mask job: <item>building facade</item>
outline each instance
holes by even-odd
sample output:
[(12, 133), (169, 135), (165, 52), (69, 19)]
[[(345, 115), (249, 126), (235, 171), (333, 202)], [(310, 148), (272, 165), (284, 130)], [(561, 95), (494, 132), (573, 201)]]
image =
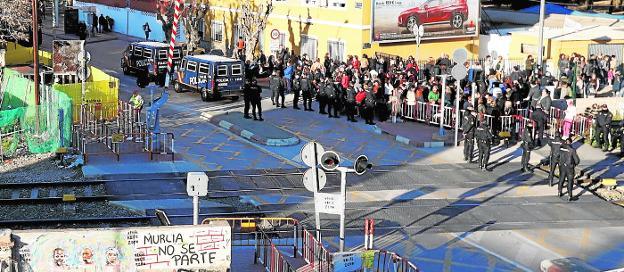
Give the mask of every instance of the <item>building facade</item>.
[[(285, 48), (292, 49), (298, 54), (306, 54), (313, 58), (323, 58), (326, 54), (335, 59), (346, 60), (348, 55), (359, 55), (366, 54), (370, 56), (377, 53), (406, 57), (411, 55), (419, 59), (430, 57), (438, 58), (442, 53), (451, 55), (456, 48), (465, 48), (469, 53), (469, 58), (478, 57), (479, 49), (479, 37), (428, 40), (422, 41), (418, 49), (415, 41), (380, 43), (372, 41), (371, 26), (373, 14), (373, 0), (273, 0), (274, 9), (268, 20), (267, 26), (261, 36), (260, 43), (260, 49), (268, 55), (272, 52)], [(228, 0), (214, 1), (208, 1), (210, 11), (206, 18), (203, 31), (203, 46), (209, 49), (221, 49), (226, 55), (231, 56), (234, 51), (240, 31), (238, 20), (241, 11), (239, 1)]]

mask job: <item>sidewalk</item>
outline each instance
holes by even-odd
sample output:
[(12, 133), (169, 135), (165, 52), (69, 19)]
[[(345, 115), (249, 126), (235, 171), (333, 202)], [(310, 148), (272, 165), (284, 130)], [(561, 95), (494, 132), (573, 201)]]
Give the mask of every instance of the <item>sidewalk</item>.
[[(383, 133), (388, 134), (395, 137), (396, 141), (409, 145), (412, 145), (418, 147), (435, 147), (454, 146), (454, 130), (445, 129), (445, 134), (447, 135), (447, 139), (443, 141), (435, 139), (434, 135), (438, 136), (439, 130), (439, 126), (433, 125), (428, 125), (421, 123), (409, 121), (403, 121), (397, 120), (397, 124), (390, 121), (384, 122), (377, 122), (376, 128), (379, 129), (375, 131), (380, 134)], [(462, 138), (461, 132), (459, 135), (460, 142)]]
[(300, 140), (296, 135), (279, 128), (269, 122), (261, 121), (255, 121), (252, 119), (245, 119), (242, 112), (234, 111), (232, 112), (226, 112), (225, 114), (213, 115), (206, 112), (201, 114), (210, 120), (210, 122), (237, 135), (254, 142), (265, 145), (272, 146), (288, 146), (297, 145)]
[[(52, 16), (47, 16), (43, 21), (42, 34), (48, 36), (52, 37), (56, 40), (79, 40), (78, 35), (70, 34), (65, 34), (64, 29), (64, 16), (61, 12), (57, 28), (52, 28)], [(107, 33), (96, 33), (95, 36), (88, 36), (85, 43), (95, 43), (114, 40), (119, 39), (115, 32), (109, 32)], [(89, 35), (93, 35), (91, 32)]]

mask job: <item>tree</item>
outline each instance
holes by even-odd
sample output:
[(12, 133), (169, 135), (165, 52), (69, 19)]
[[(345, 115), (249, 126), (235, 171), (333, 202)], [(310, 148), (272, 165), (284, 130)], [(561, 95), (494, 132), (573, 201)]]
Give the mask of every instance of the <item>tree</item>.
[(32, 4), (31, 0), (0, 0), (0, 44), (4, 45), (10, 41), (26, 41), (30, 39), (30, 31), (32, 23)]
[(240, 23), (241, 31), (245, 40), (246, 47), (245, 52), (246, 59), (254, 59), (256, 51), (261, 35), (266, 27), (269, 15), (270, 15), (273, 9), (273, 5), (272, 0), (268, 0), (268, 2), (262, 4), (256, 5), (250, 1), (242, 1), (241, 8), (241, 14)]
[(157, 5), (157, 20), (159, 20), (161, 24), (162, 29), (165, 35), (166, 42), (170, 41), (171, 30), (173, 25), (174, 15), (175, 0), (158, 0)]
[(200, 24), (204, 24), (204, 19), (209, 9), (209, 6), (199, 1), (192, 0), (190, 4), (185, 6), (185, 15), (182, 20), (185, 28), (185, 35), (187, 43), (187, 51), (190, 52), (194, 50), (199, 47), (201, 37), (199, 31)]

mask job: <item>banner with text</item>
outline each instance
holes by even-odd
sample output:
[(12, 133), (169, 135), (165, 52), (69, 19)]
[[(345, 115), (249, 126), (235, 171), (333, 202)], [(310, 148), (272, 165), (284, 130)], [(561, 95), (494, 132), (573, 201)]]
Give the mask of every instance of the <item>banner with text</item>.
[(372, 40), (376, 42), (394, 42), (415, 40), (415, 36), (413, 31), (413, 27), (423, 25), (425, 31), (421, 39), (425, 40), (464, 37), (474, 36), (478, 34), (479, 19), (480, 13), (480, 4), (479, 0), (373, 0)]
[(227, 222), (214, 222), (213, 224), (197, 226), (156, 227), (136, 228), (75, 230), (55, 230), (15, 232), (12, 239), (16, 241), (13, 247), (14, 256), (19, 256), (20, 260), (21, 271), (96, 271), (119, 272), (146, 271), (175, 271), (179, 269), (210, 271), (226, 271), (230, 268), (231, 260), (231, 228)]

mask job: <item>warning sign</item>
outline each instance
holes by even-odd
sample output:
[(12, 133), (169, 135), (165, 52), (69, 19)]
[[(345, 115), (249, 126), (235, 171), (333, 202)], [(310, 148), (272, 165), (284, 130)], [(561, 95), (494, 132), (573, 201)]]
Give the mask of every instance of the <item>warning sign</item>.
[(317, 193), (315, 197), (315, 209), (320, 213), (334, 214), (339, 215), (343, 213), (344, 207), (343, 200), (340, 194)]

